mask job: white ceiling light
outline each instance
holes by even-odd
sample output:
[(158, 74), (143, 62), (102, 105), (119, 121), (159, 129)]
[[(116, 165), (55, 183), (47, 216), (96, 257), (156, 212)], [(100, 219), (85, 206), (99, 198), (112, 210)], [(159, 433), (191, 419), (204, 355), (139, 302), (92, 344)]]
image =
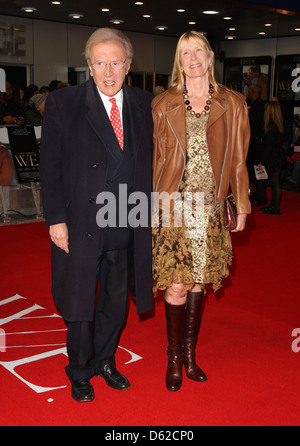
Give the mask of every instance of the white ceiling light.
[(125, 23), (124, 22), (124, 21), (120, 19), (114, 19), (110, 20), (110, 23), (117, 24)]
[(21, 10), (27, 13), (32, 13), (38, 10), (37, 9), (37, 8), (29, 6), (25, 7), (22, 7)]
[(207, 11), (203, 11), (203, 14), (211, 15), (215, 15), (220, 13), (218, 11), (208, 10)]
[(158, 25), (160, 26), (156, 26), (155, 29), (162, 31), (168, 29), (168, 27), (163, 25)]
[(69, 17), (75, 19), (79, 19), (84, 17), (83, 14), (77, 13), (71, 13), (70, 12)]

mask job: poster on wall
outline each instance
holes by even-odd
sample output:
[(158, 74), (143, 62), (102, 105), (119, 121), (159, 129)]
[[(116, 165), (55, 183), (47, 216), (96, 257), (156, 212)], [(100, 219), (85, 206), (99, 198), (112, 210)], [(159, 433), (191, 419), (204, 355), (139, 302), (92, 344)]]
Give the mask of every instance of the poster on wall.
[(10, 147), (18, 182), (23, 183), (40, 182), (39, 164), (39, 150), (33, 125), (32, 126), (7, 126), (8, 135)]
[(225, 58), (224, 63), (223, 82), (225, 86), (241, 93), (246, 97), (248, 101), (251, 101), (251, 94), (255, 88), (260, 93), (260, 97), (264, 100), (268, 100), (270, 93), (270, 81), (272, 57), (270, 56), (258, 56), (260, 57), (227, 58)]
[(300, 101), (300, 83), (297, 78), (299, 77), (300, 73), (300, 54), (296, 55), (285, 55), (277, 56), (275, 60), (275, 73), (274, 94), (280, 101), (287, 102), (296, 102)]

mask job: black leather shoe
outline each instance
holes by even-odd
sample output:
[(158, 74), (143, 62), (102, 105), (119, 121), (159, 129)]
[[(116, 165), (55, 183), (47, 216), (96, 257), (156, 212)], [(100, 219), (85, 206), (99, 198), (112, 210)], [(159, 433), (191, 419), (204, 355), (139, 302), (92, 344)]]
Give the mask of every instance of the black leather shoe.
[(116, 369), (113, 364), (109, 363), (108, 363), (104, 365), (104, 370), (100, 376), (102, 376), (105, 380), (107, 385), (115, 389), (120, 390), (124, 390), (129, 388), (130, 384), (126, 377), (123, 375), (118, 371)]
[(72, 383), (72, 387), (71, 394), (74, 399), (78, 402), (89, 402), (93, 400), (94, 398), (94, 392), (93, 388), (88, 379), (81, 379), (83, 380), (76, 381)]

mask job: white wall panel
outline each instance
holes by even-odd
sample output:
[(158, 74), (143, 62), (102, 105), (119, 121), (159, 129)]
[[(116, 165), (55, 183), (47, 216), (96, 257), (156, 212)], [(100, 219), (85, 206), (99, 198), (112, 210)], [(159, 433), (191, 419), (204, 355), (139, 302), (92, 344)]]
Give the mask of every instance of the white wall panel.
[(82, 53), (84, 53), (85, 46), (86, 42), (92, 33), (96, 28), (89, 27), (85, 26), (75, 25), (68, 25), (68, 67), (82, 67), (86, 66), (86, 62), (84, 57)]
[(68, 59), (67, 45), (68, 29), (66, 24), (54, 22), (40, 21), (33, 21), (34, 39), (34, 83), (39, 86), (48, 85), (51, 80), (56, 79), (66, 83), (68, 79), (67, 65)]

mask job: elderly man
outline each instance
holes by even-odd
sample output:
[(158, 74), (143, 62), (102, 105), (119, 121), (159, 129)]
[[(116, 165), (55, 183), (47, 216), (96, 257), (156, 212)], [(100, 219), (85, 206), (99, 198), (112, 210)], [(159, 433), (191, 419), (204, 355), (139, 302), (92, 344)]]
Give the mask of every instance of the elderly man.
[[(151, 99), (153, 94), (124, 84), (125, 77), (128, 73), (133, 55), (131, 43), (123, 33), (107, 28), (100, 28), (92, 34), (86, 44), (85, 54), (90, 71), (91, 79), (81, 85), (54, 91), (47, 97), (41, 140), (41, 170), (43, 203), (46, 222), (52, 242), (52, 292), (54, 300), (68, 324), (67, 345), (69, 360), (66, 372), (72, 384), (72, 397), (79, 402), (92, 401), (95, 395), (90, 380), (94, 376), (103, 376), (107, 385), (120, 390), (127, 389), (130, 385), (126, 377), (117, 370), (115, 364), (115, 352), (126, 311), (128, 288), (136, 301), (138, 315), (151, 310), (153, 305), (151, 267), (151, 224), (129, 226), (127, 217), (130, 211), (128, 200), (119, 199), (119, 191), (125, 188), (128, 197), (132, 192), (142, 192), (150, 204), (151, 184), (152, 131)], [(97, 216), (106, 200), (98, 199), (102, 192), (115, 196), (116, 212), (111, 222), (100, 225)], [(96, 300), (96, 288), (100, 280), (100, 291)]]

